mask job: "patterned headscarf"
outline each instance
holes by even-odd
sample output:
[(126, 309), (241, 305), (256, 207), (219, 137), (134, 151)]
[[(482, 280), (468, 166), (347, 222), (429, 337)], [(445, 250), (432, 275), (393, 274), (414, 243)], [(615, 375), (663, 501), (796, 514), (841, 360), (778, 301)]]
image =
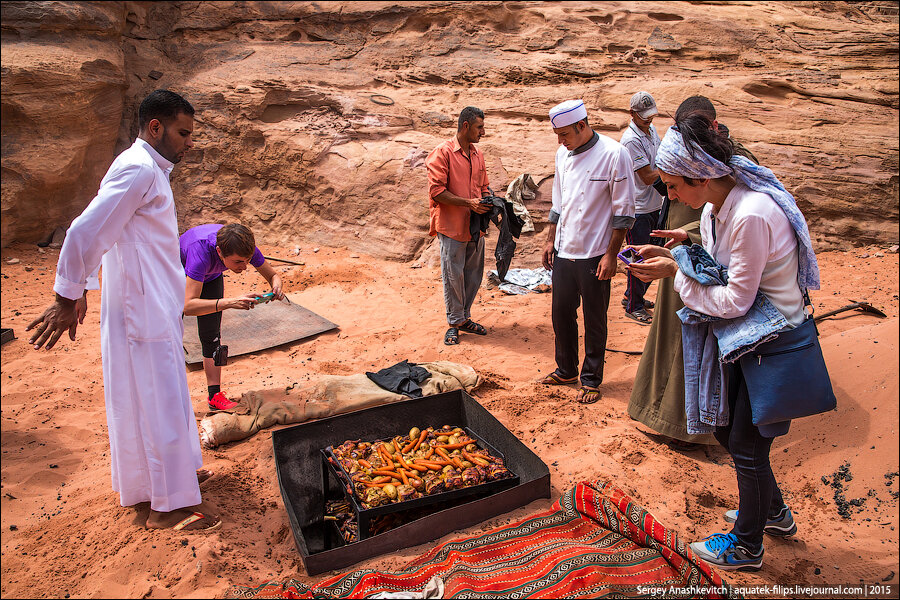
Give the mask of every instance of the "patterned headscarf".
[(656, 162), (657, 168), (669, 174), (696, 179), (714, 179), (728, 175), (733, 175), (737, 181), (755, 191), (769, 195), (784, 212), (795, 232), (799, 246), (799, 262), (798, 283), (802, 289), (819, 289), (820, 283), (819, 270), (806, 221), (793, 196), (788, 192), (770, 169), (756, 164), (745, 157), (735, 154), (726, 165), (708, 154), (696, 144), (692, 142), (693, 157), (676, 125), (669, 128), (657, 151)]

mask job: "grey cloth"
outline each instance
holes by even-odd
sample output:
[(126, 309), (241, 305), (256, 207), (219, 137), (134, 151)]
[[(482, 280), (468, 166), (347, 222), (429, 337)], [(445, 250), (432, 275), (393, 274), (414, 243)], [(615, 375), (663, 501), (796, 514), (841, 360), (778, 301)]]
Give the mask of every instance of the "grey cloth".
[(543, 292), (550, 291), (552, 283), (551, 278), (551, 272), (542, 267), (534, 269), (510, 269), (502, 280), (496, 271), (490, 271), (488, 277), (490, 281), (506, 294), (515, 295), (521, 295), (534, 292)]
[(441, 244), (441, 270), (448, 325), (458, 325), (470, 318), (470, 310), (481, 284), (484, 268), (484, 238), (480, 236), (477, 241), (460, 242), (442, 234), (437, 234)]
[(612, 223), (612, 229), (625, 229), (630, 230), (633, 226), (635, 222), (635, 217), (625, 216), (613, 216)]

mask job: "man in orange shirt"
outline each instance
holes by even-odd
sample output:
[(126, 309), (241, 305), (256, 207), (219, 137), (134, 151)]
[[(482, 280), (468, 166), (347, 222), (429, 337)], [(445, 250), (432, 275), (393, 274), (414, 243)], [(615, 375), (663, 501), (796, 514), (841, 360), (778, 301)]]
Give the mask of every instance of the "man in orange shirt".
[(425, 163), (428, 173), (430, 208), (430, 235), (437, 235), (441, 244), (441, 265), (445, 304), (449, 328), (443, 337), (446, 345), (459, 344), (459, 331), (487, 335), (485, 327), (471, 320), (470, 310), (481, 283), (484, 266), (484, 241), (482, 231), (473, 237), (470, 231), (470, 219), (472, 212), (483, 214), (490, 210), (492, 204), (482, 204), (481, 198), (490, 194), (484, 157), (475, 145), (484, 134), (484, 113), (479, 108), (468, 106), (459, 114), (457, 134), (434, 149), (428, 156)]

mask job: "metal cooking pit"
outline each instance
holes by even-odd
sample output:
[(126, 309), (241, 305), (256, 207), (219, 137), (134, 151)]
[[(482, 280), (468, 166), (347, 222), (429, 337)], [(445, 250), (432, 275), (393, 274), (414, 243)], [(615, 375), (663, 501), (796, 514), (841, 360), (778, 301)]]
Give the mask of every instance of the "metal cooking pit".
[[(465, 392), (456, 391), (443, 394), (389, 404), (279, 430), (273, 433), (273, 445), (279, 485), (297, 546), (309, 575), (335, 570), (378, 555), (433, 540), (454, 530), (467, 527), (522, 506), (536, 499), (550, 497), (549, 470), (545, 464), (475, 400)], [(333, 522), (323, 520), (325, 499), (342, 497), (344, 491), (337, 476), (331, 476), (321, 449), (352, 439), (376, 440), (390, 437), (413, 427), (439, 426), (446, 423), (469, 430), (503, 456), (507, 468), (516, 475), (519, 481), (508, 480), (501, 486), (484, 490), (478, 496), (464, 495), (432, 506), (432, 513), (385, 532), (366, 537), (347, 545), (336, 544)]]

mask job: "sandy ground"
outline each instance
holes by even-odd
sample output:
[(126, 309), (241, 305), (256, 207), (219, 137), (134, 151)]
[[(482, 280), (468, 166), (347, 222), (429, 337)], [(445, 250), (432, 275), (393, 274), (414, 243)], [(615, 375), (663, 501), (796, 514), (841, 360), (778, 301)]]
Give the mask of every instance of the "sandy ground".
[[(99, 348), (99, 295), (91, 292), (89, 314), (74, 343), (66, 339), (50, 352), (29, 348), (24, 328), (49, 302), (57, 251), (21, 245), (2, 250), (2, 327), (13, 328), (18, 339), (2, 346), (2, 596), (7, 597), (221, 597), (231, 584), (255, 585), (294, 577), (310, 583), (294, 544), (276, 479), (269, 432), (204, 453), (205, 465), (217, 473), (201, 489), (226, 517), (223, 528), (208, 535), (144, 530), (148, 506), (121, 508), (111, 487)], [(608, 352), (603, 400), (589, 407), (573, 403), (574, 388), (546, 389), (534, 381), (554, 367), (549, 293), (510, 297), (495, 290), (482, 290), (472, 314), (490, 330), (488, 337), (464, 335), (460, 346), (446, 347), (441, 342), (445, 326), (439, 269), (357, 256), (347, 249), (302, 248), (303, 267), (282, 267), (287, 291), (297, 293), (301, 304), (340, 325), (340, 329), (305, 341), (234, 359), (224, 373), (224, 390), (231, 396), (323, 374), (353, 374), (401, 361), (449, 360), (472, 364), (487, 380), (476, 394), (482, 403), (549, 464), (554, 498), (536, 502), (465, 531), (472, 534), (546, 508), (563, 491), (582, 479), (604, 478), (613, 481), (668, 526), (692, 540), (723, 529), (722, 513), (737, 504), (735, 476), (728, 455), (717, 446), (687, 451), (673, 449), (628, 418), (626, 409), (639, 357)], [(789, 435), (775, 441), (772, 453), (774, 469), (799, 524), (799, 534), (791, 540), (766, 540), (766, 563), (758, 574), (726, 574), (726, 581), (741, 584), (818, 584), (898, 582), (898, 257), (878, 247), (820, 254), (824, 287), (812, 297), (820, 312), (864, 299), (885, 311), (889, 319), (848, 312), (819, 324), (838, 400), (837, 412), (795, 422)], [(647, 328), (625, 318), (618, 305), (626, 280), (619, 274), (614, 280), (609, 322), (611, 348), (641, 351)], [(432, 546), (425, 544), (361, 563), (360, 567), (393, 569)], [(188, 380), (198, 417), (204, 415), (205, 383), (202, 371), (190, 371)], [(261, 281), (255, 273), (228, 276), (225, 293), (260, 289)], [(285, 248), (263, 247), (267, 254), (298, 259)], [(837, 512), (842, 501), (852, 501), (847, 518)], [(834, 476), (843, 465), (853, 480)]]

